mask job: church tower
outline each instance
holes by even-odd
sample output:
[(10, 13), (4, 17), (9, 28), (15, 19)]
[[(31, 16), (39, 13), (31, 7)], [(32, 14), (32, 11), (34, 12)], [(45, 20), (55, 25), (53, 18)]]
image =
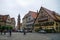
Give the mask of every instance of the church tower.
[(21, 22), (20, 18), (20, 14), (18, 15), (17, 24), (17, 29), (20, 30), (20, 20)]

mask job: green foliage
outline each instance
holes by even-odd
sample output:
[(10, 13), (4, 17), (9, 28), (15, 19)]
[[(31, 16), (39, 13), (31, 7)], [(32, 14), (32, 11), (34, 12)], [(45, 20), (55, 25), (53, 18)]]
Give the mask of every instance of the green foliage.
[(14, 28), (12, 26), (8, 25), (7, 24), (7, 28), (8, 30), (12, 30)]
[(5, 26), (0, 26), (0, 29), (5, 30), (5, 29), (8, 30), (12, 30), (14, 28), (11, 26), (7, 25)]
[(1, 25), (0, 28), (1, 30)]

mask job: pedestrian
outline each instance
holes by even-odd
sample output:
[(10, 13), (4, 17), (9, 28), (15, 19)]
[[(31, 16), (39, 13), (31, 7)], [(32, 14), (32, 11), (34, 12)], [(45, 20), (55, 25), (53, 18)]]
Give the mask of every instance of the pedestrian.
[(1, 28), (1, 36), (3, 31)]
[(9, 30), (9, 34), (11, 37), (12, 33), (12, 32), (13, 31)]
[(26, 34), (25, 28), (24, 27), (23, 32), (25, 36)]
[(6, 28), (4, 31), (4, 35), (6, 35)]

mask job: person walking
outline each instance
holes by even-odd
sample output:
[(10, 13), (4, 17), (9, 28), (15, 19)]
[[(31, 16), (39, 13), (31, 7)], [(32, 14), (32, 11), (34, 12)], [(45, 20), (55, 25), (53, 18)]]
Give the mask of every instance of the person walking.
[(1, 36), (3, 31), (1, 28)]
[(4, 31), (4, 35), (6, 35), (6, 28)]
[(25, 28), (24, 27), (23, 32), (25, 36), (26, 34)]
[(9, 30), (9, 34), (11, 37), (12, 33), (12, 32), (13, 31)]

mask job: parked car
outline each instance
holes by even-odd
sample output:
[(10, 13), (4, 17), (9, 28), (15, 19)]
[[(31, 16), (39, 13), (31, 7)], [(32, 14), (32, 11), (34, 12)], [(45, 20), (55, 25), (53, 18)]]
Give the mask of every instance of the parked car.
[(18, 31), (21, 32), (23, 32), (23, 30)]
[(18, 30), (15, 32), (23, 32), (23, 30)]
[(28, 32), (32, 32), (32, 30), (28, 30)]
[(46, 33), (46, 31), (42, 30), (40, 30), (39, 33)]

